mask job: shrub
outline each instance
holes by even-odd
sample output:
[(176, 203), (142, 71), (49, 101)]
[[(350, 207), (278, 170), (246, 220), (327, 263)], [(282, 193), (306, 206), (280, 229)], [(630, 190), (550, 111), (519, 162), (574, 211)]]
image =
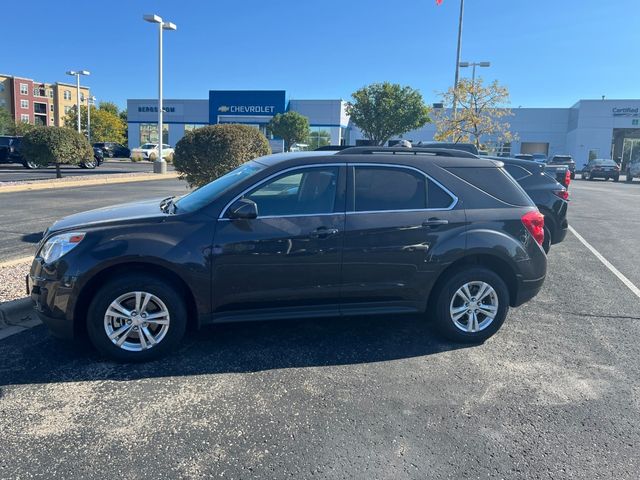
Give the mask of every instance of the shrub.
[(60, 165), (74, 165), (93, 160), (93, 150), (87, 139), (77, 131), (62, 127), (49, 126), (47, 127), (36, 127), (27, 132), (22, 141), (21, 149), (24, 158), (41, 166), (56, 165), (56, 178), (61, 178)]
[(130, 157), (131, 161), (136, 162), (140, 162), (144, 160), (143, 154), (138, 152), (133, 152)]
[(258, 130), (251, 126), (232, 124), (223, 124), (203, 127), (186, 133), (184, 137), (177, 143), (174, 156), (174, 164), (182, 179), (186, 180), (191, 187), (199, 187), (212, 181), (251, 159), (271, 153), (269, 144), (265, 136)]

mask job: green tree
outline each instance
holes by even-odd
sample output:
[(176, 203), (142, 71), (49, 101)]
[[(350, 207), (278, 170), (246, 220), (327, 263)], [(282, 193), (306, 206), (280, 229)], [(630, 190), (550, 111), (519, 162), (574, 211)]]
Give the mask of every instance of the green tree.
[(302, 142), (306, 140), (310, 133), (310, 127), (308, 118), (294, 111), (290, 111), (283, 114), (278, 114), (273, 117), (267, 126), (268, 130), (274, 135), (283, 139), (285, 146), (285, 151), (290, 151), (291, 146), (297, 142)]
[(103, 101), (99, 103), (99, 110), (103, 110), (111, 113), (114, 115), (119, 116), (119, 109), (117, 105), (113, 102), (105, 101)]
[[(114, 114), (109, 108), (105, 109), (91, 106), (91, 142), (100, 142), (111, 141), (121, 143), (126, 142), (125, 135), (126, 124), (120, 118), (118, 114)], [(76, 107), (74, 106), (69, 111), (63, 120), (66, 128), (77, 130), (77, 120)], [(81, 129), (86, 135), (87, 129), (87, 106), (81, 106)]]
[(10, 135), (14, 133), (15, 129), (15, 123), (9, 111), (5, 107), (0, 107), (0, 135)]
[(212, 181), (251, 159), (271, 153), (269, 144), (265, 136), (257, 129), (247, 125), (229, 124), (217, 124), (203, 127), (187, 132), (176, 145), (173, 162), (182, 179), (186, 179), (190, 187), (200, 187)]
[(24, 136), (21, 146), (22, 154), (27, 160), (41, 166), (56, 165), (56, 178), (62, 178), (60, 165), (74, 165), (93, 160), (93, 150), (85, 137), (76, 131), (62, 127), (48, 126), (50, 127), (34, 127)]
[(352, 101), (347, 104), (347, 113), (352, 121), (363, 133), (365, 137), (378, 145), (383, 145), (391, 138), (419, 128), (430, 122), (429, 109), (425, 104), (420, 93), (410, 87), (385, 82), (383, 83), (376, 83), (363, 87), (352, 94)]
[(509, 93), (508, 88), (500, 85), (497, 81), (485, 86), (483, 81), (480, 77), (474, 81), (467, 79), (460, 80), (457, 88), (451, 88), (443, 94), (443, 102), (445, 106), (453, 106), (454, 94), (457, 101), (457, 111), (455, 119), (451, 110), (439, 109), (435, 112), (434, 121), (436, 128), (435, 139), (439, 141), (472, 142), (480, 149), (486, 137), (491, 137), (498, 142), (506, 143), (516, 140), (516, 136), (510, 132), (510, 124), (503, 118), (513, 115), (510, 109), (502, 107), (509, 103)]

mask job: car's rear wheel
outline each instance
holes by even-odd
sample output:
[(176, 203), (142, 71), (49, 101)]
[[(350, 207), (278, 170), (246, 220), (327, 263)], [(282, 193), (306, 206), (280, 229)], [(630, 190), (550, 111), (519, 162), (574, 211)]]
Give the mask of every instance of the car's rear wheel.
[(81, 169), (82, 168), (89, 169), (95, 169), (97, 165), (97, 163), (95, 159), (93, 160), (87, 161), (80, 164)]
[(542, 246), (545, 252), (545, 253), (549, 253), (552, 241), (552, 234), (549, 228), (545, 225), (544, 230), (544, 237), (543, 241)]
[(447, 279), (437, 293), (435, 326), (445, 337), (456, 342), (471, 343), (483, 342), (498, 331), (505, 319), (509, 308), (509, 294), (506, 284), (497, 274), (490, 270), (482, 267), (472, 267), (453, 274)]
[(37, 169), (41, 167), (36, 163), (32, 161), (25, 161), (24, 160), (23, 165), (26, 169)]
[(581, 178), (584, 180), (589, 180), (589, 176), (588, 172), (583, 172)]
[(137, 274), (124, 279), (114, 279), (103, 286), (96, 294), (89, 306), (87, 318), (87, 330), (92, 343), (102, 354), (119, 361), (146, 361), (164, 355), (178, 344), (185, 332), (187, 317), (184, 301), (177, 291), (162, 280), (152, 276)]
[(631, 171), (627, 170), (626, 177), (626, 182), (631, 182), (633, 181), (633, 177), (630, 172)]

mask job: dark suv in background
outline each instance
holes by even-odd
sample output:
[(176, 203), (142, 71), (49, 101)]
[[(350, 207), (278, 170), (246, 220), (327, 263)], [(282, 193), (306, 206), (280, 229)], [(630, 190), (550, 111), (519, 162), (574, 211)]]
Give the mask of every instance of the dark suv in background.
[(93, 147), (101, 149), (105, 157), (112, 158), (129, 158), (131, 154), (130, 149), (118, 143), (114, 142), (99, 142), (93, 144)]
[(378, 314), (419, 313), (432, 320), (440, 332), (456, 342), (482, 342), (494, 334), (504, 322), (510, 306), (518, 306), (538, 294), (546, 276), (546, 256), (541, 246), (544, 236), (544, 219), (529, 197), (498, 162), (458, 152), (366, 147), (332, 152), (305, 152), (256, 158), (184, 197), (150, 200), (76, 214), (56, 222), (45, 232), (28, 276), (29, 291), (39, 316), (54, 332), (67, 337), (87, 333), (94, 346), (110, 358), (137, 362), (161, 355), (179, 343), (188, 324), (196, 328), (205, 323)]
[(566, 166), (569, 170), (571, 175), (571, 179), (575, 179), (576, 168), (576, 164), (571, 155), (554, 155), (548, 160), (547, 164), (553, 166), (560, 166), (558, 165)]

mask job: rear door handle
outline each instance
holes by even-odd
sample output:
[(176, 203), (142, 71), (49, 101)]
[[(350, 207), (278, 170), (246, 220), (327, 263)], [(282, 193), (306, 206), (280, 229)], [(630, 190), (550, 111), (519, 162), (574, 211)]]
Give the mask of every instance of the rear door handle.
[(439, 226), (446, 225), (449, 223), (447, 219), (430, 218), (422, 223), (423, 228), (424, 227), (431, 228), (435, 228)]
[(315, 230), (316, 231), (311, 232), (310, 237), (313, 238), (318, 238), (322, 239), (336, 234), (339, 233), (339, 230), (335, 228), (320, 227)]

